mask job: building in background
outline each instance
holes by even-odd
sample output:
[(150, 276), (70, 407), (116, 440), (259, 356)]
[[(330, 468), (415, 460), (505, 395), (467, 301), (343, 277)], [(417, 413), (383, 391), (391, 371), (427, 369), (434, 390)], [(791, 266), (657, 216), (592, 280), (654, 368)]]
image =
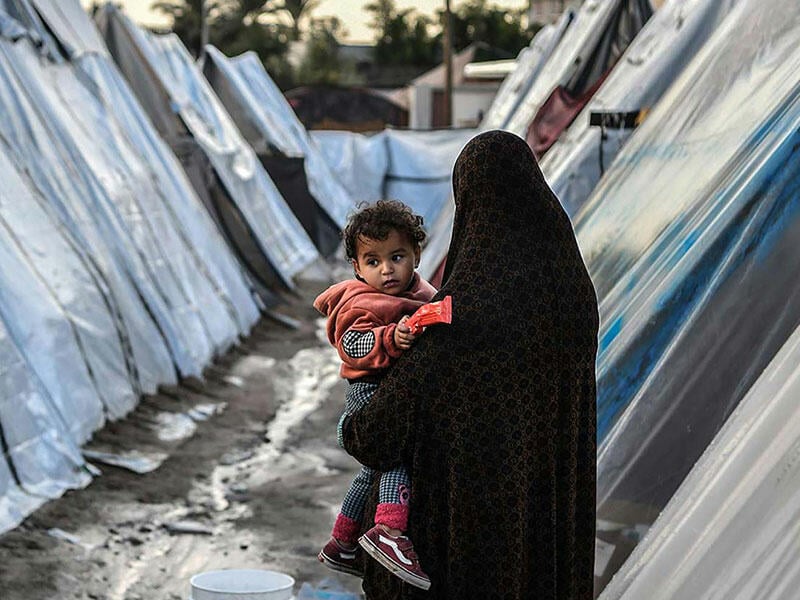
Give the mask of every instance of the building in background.
[[(474, 43), (453, 56), (453, 68), (452, 127), (476, 127), (491, 104), (503, 79), (508, 73), (508, 59), (513, 63), (513, 58), (505, 52), (482, 43)], [(441, 64), (413, 80), (408, 87), (409, 127), (416, 129), (430, 129), (450, 126), (445, 121), (444, 101), (445, 73), (445, 66)]]

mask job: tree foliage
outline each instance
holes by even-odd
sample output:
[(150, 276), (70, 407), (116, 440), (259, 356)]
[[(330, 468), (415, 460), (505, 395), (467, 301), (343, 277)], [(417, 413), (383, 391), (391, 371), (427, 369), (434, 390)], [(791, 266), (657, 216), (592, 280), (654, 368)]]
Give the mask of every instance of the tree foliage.
[[(460, 6), (451, 16), (453, 48), (458, 51), (475, 42), (483, 42), (491, 46), (506, 52), (511, 56), (516, 56), (520, 50), (529, 44), (534, 33), (522, 27), (522, 18), (525, 9), (512, 10), (499, 8), (485, 0), (470, 0)], [(443, 15), (440, 11), (440, 21), (443, 21)]]
[[(374, 0), (364, 8), (371, 16), (370, 26), (376, 33), (375, 61), (382, 65), (422, 65), (431, 66), (441, 60), (442, 52), (441, 48), (444, 22), (444, 11), (438, 11), (438, 22), (435, 28), (432, 20), (416, 13), (413, 9), (398, 10), (395, 0)], [(475, 42), (482, 42), (506, 52), (511, 56), (515, 55), (532, 40), (532, 32), (522, 26), (523, 9), (509, 10), (490, 5), (488, 0), (469, 0), (461, 4), (451, 15), (453, 49), (459, 51)]]
[[(301, 33), (300, 25), (302, 20), (310, 15), (311, 11), (318, 7), (320, 0), (283, 0), (282, 4), (279, 8), (291, 19), (292, 35), (294, 40), (300, 39)], [(316, 25), (312, 22), (311, 26), (312, 30)]]
[[(343, 35), (342, 23), (336, 18), (312, 19), (311, 14), (321, 0), (205, 0), (209, 41), (230, 57), (251, 50), (256, 52), (281, 87), (299, 83), (350, 83), (352, 67), (343, 64), (338, 52), (339, 40)], [(373, 0), (365, 8), (371, 18), (370, 25), (376, 35), (374, 58), (376, 65), (402, 71), (406, 67), (415, 67), (416, 71), (433, 66), (442, 60), (442, 39), (443, 11), (439, 11), (437, 21), (410, 9), (398, 10), (395, 0)], [(506, 51), (511, 57), (529, 42), (533, 34), (521, 26), (522, 10), (510, 11), (489, 4), (489, 0), (468, 0), (459, 6), (452, 16), (453, 47), (457, 52), (473, 42), (480, 41)], [(158, 0), (151, 5), (153, 9), (169, 17), (172, 22), (172, 29), (195, 56), (201, 52), (201, 29), (203, 0)], [(303, 37), (307, 43), (305, 57), (294, 74), (288, 60), (290, 43)]]
[(365, 11), (371, 13), (370, 27), (376, 31), (377, 37), (374, 54), (376, 62), (381, 65), (403, 65), (426, 66), (434, 64), (437, 53), (436, 45), (429, 32), (432, 22), (427, 16), (416, 14), (413, 9), (398, 10), (393, 0), (377, 0), (365, 6)]
[(338, 37), (342, 30), (342, 23), (336, 16), (323, 19), (311, 19), (307, 38), (305, 56), (298, 69), (297, 80), (305, 84), (337, 85), (342, 83), (342, 63), (339, 57), (339, 46)]

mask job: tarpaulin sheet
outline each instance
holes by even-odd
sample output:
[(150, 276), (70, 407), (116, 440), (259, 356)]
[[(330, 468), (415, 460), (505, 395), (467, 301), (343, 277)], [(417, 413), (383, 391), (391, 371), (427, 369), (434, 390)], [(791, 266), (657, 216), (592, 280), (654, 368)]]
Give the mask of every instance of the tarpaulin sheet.
[[(170, 348), (173, 358), (181, 373), (198, 375), (211, 357), (213, 348), (198, 310), (185, 290), (176, 285), (175, 257), (164, 255), (164, 246), (176, 237), (163, 220), (164, 213), (147, 214), (139, 202), (157, 194), (150, 185), (144, 186), (146, 172), (131, 178), (131, 164), (119, 165), (127, 159), (112, 148), (113, 135), (97, 135), (98, 131), (110, 132), (114, 124), (102, 116), (107, 110), (77, 80), (71, 64), (45, 66), (28, 43), (19, 42), (14, 46), (3, 45), (6, 59), (0, 69), (10, 69), (4, 105), (12, 106), (7, 113), (13, 117), (6, 126), (15, 128), (15, 143), (36, 174), (35, 182), (59, 179), (58, 184), (69, 191), (65, 193), (52, 193), (49, 198), (63, 213), (63, 219), (91, 245), (92, 253), (112, 255), (135, 287), (136, 295), (144, 299), (150, 315), (154, 317)], [(42, 130), (38, 148), (24, 138), (25, 132), (18, 123), (37, 123)], [(165, 236), (161, 240), (152, 232), (153, 220), (161, 218), (163, 222), (155, 226)], [(184, 281), (194, 278), (194, 274), (183, 269)], [(80, 177), (74, 177), (74, 169), (80, 169)]]
[(374, 202), (384, 197), (384, 181), (388, 166), (388, 153), (383, 135), (368, 135), (346, 131), (313, 130), (309, 132), (312, 139), (318, 146), (324, 158), (357, 204), (363, 202)]
[(116, 416), (123, 416), (136, 402), (135, 389), (138, 384), (128, 369), (128, 357), (117, 324), (107, 305), (108, 301), (90, 259), (51, 215), (45, 200), (29, 189), (22, 178), (6, 159), (7, 149), (3, 144), (0, 171), (4, 184), (0, 194), (0, 309), (7, 334), (16, 344), (45, 387), (73, 442), (81, 445), (104, 421), (106, 412)]
[(222, 236), (195, 193), (183, 168), (156, 131), (109, 56), (83, 55), (77, 62), (78, 68), (91, 80), (92, 88), (106, 107), (113, 107), (113, 116), (131, 147), (128, 160), (143, 160), (148, 175), (152, 177), (157, 193), (150, 200), (156, 213), (166, 213), (160, 218), (169, 223), (177, 236), (182, 240), (186, 254), (187, 268), (192, 279), (203, 279), (212, 287), (238, 325), (238, 332), (245, 335), (259, 318), (259, 312), (244, 273), (227, 246)]
[(385, 194), (387, 198), (398, 199), (409, 205), (417, 213), (422, 215), (427, 229), (436, 221), (442, 208), (452, 194), (452, 171), (455, 161), (464, 145), (475, 135), (475, 129), (458, 129), (425, 131), (393, 130), (384, 130), (380, 135), (385, 136), (388, 158), (388, 168), (385, 181)]
[(536, 79), (505, 126), (506, 129), (524, 138), (535, 116), (556, 87), (563, 86), (573, 95), (581, 94), (597, 81), (622, 52), (641, 26), (651, 14), (652, 9), (646, 0), (586, 0), (580, 7), (576, 19), (567, 30), (559, 44), (541, 69)]
[[(247, 144), (185, 48), (175, 35), (155, 36), (138, 28), (111, 5), (105, 5), (101, 16), (107, 27), (105, 34), (118, 51), (113, 55), (129, 80), (136, 74), (128, 68), (125, 61), (138, 60), (147, 63), (139, 66), (156, 78), (169, 98), (171, 106), (203, 149), (239, 212), (263, 255), (268, 258), (287, 287), (294, 288), (293, 277), (319, 258), (317, 251), (259, 162), (252, 148)], [(131, 84), (137, 93), (153, 94), (153, 90), (141, 90), (142, 86), (133, 80)], [(175, 130), (175, 124), (166, 126)]]
[[(120, 418), (134, 407), (141, 393), (152, 393), (160, 383), (176, 383), (176, 363), (184, 373), (199, 373), (212, 354), (228, 345), (259, 316), (241, 272), (196, 197), (191, 197), (185, 175), (156, 135), (120, 78), (78, 2), (34, 6), (22, 0), (6, 0), (0, 8), (0, 162), (0, 388), (0, 531), (8, 530), (47, 500), (90, 481), (78, 448), (108, 418)], [(39, 12), (59, 39), (57, 44), (39, 18)], [(192, 321), (201, 323), (200, 331), (185, 331)]]
[(70, 58), (74, 58), (85, 53), (92, 53), (104, 55), (109, 54), (101, 37), (84, 10), (78, 1), (68, 0), (14, 0), (18, 3), (30, 3), (46, 23)]
[(299, 120), (278, 87), (271, 79), (257, 55), (251, 51), (230, 60), (215, 48), (208, 46), (206, 58), (208, 64), (213, 64), (223, 75), (232, 93), (237, 95), (241, 108), (247, 111), (248, 120), (254, 123), (263, 138), (288, 156), (305, 156), (305, 169), (310, 192), (340, 229), (344, 227), (348, 215), (354, 207), (354, 200), (340, 182)]
[(628, 143), (575, 220), (578, 240), (600, 298), (601, 325), (598, 364), (598, 517), (609, 522), (647, 526), (662, 509), (725, 420), (800, 321), (800, 261), (796, 241), (800, 234), (798, 156), (800, 40), (800, 12), (791, 0), (766, 5), (755, 0), (741, 0)]
[(0, 532), (4, 532), (20, 524), (25, 517), (47, 501), (61, 495), (64, 491), (85, 486), (91, 479), (82, 467), (83, 461), (78, 447), (73, 441), (46, 392), (10, 337), (4, 325), (4, 317), (0, 317), (0, 435), (4, 452), (0, 456)]
[(244, 214), (265, 251), (289, 285), (293, 287), (291, 279), (320, 257), (312, 243), (259, 162), (253, 150), (242, 137), (177, 36), (149, 36), (160, 73), (168, 80), (172, 99), (178, 106), (184, 121), (195, 137), (206, 150), (220, 177)]
[[(603, 84), (571, 126), (549, 150), (540, 163), (544, 175), (569, 215), (573, 216), (583, 204), (630, 135), (711, 35), (738, 0), (668, 0), (647, 23), (630, 45)], [(590, 126), (591, 114), (597, 114), (602, 124)]]
[[(169, 312), (153, 291), (151, 281), (135, 281), (115, 240), (119, 232), (110, 221), (105, 194), (98, 180), (86, 165), (67, 128), (55, 116), (55, 112), (41, 93), (35, 96), (38, 83), (24, 66), (28, 59), (38, 60), (33, 47), (25, 39), (13, 44), (0, 40), (0, 106), (5, 117), (0, 123), (5, 155), (9, 158), (17, 171), (25, 174), (31, 188), (44, 199), (45, 210), (57, 227), (65, 229), (84, 255), (91, 257), (92, 266), (98, 274), (104, 297), (115, 314), (116, 327), (106, 330), (105, 335), (122, 335), (128, 339), (143, 391), (153, 391), (158, 383), (176, 379), (171, 356), (161, 332), (151, 318), (156, 309), (143, 305), (142, 298), (148, 297), (164, 316)], [(121, 356), (99, 346), (95, 351), (98, 363), (94, 366), (101, 397), (108, 402), (120, 402), (129, 409), (135, 401)], [(90, 320), (83, 322), (88, 329), (95, 329)], [(57, 387), (62, 384), (54, 377), (51, 386)], [(53, 65), (58, 70), (69, 66)], [(51, 394), (57, 393), (48, 385)]]
[(382, 198), (395, 199), (406, 203), (418, 214), (422, 215), (427, 230), (436, 221), (442, 208), (452, 193), (451, 177), (453, 165), (461, 149), (476, 132), (471, 129), (437, 130), (429, 131), (401, 130), (388, 129), (371, 136), (348, 132), (313, 131), (312, 135), (319, 144), (334, 170), (359, 201), (372, 202)]
[(566, 10), (555, 25), (546, 25), (535, 35), (529, 46), (523, 49), (516, 58), (514, 70), (504, 79), (491, 105), (480, 124), (480, 130), (501, 129), (505, 128), (510, 118), (535, 81), (540, 71), (562, 39), (567, 29), (576, 17), (573, 10)]
[(797, 459), (800, 443), (800, 330), (796, 330), (751, 388), (638, 547), (601, 596), (601, 600), (670, 600), (681, 598), (696, 600), (783, 600), (796, 597), (800, 583), (800, 463)]

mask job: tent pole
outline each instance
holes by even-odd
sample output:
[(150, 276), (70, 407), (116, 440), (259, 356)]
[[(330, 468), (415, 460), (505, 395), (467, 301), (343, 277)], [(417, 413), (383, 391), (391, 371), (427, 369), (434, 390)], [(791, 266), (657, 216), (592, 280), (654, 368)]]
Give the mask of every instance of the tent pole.
[(452, 30), (450, 0), (445, 0), (443, 43), (443, 48), (445, 71), (444, 104), (444, 110), (443, 119), (446, 127), (452, 127)]

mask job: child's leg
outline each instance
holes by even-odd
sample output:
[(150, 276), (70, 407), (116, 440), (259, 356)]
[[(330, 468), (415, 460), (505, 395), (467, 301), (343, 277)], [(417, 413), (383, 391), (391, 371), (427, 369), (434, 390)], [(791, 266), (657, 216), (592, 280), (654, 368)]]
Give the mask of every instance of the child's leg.
[(372, 469), (363, 466), (352, 482), (348, 491), (344, 498), (340, 512), (336, 519), (331, 535), (344, 545), (354, 547), (356, 544), (363, 516), (366, 501), (375, 473)]
[(410, 493), (410, 479), (404, 467), (400, 467), (383, 473), (380, 480), (379, 501), (376, 511), (375, 523), (389, 528), (395, 536), (406, 531), (408, 522)]
[(372, 396), (378, 388), (378, 384), (365, 382), (354, 382), (348, 386), (345, 401), (345, 409), (338, 422), (337, 427), (337, 442), (340, 447), (344, 448), (342, 432), (342, 427), (345, 417), (355, 414), (368, 404)]
[(359, 540), (360, 546), (373, 558), (397, 577), (414, 586), (427, 590), (431, 585), (430, 577), (422, 570), (412, 542), (404, 533), (408, 523), (410, 493), (410, 481), (405, 469), (399, 468), (382, 474), (380, 485), (379, 502), (375, 517), (375, 526), (368, 530)]

